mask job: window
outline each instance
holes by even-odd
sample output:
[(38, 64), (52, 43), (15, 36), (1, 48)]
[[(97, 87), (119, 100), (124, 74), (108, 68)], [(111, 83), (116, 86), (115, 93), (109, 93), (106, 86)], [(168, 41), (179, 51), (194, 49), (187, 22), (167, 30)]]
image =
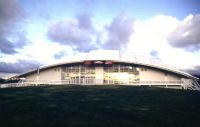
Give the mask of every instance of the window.
[(67, 79), (68, 78), (73, 81), (80, 82), (78, 81), (83, 82), (84, 82), (85, 78), (85, 77), (90, 76), (94, 76), (95, 72), (95, 67), (91, 66), (77, 65), (70, 65), (72, 66), (68, 66), (64, 68), (63, 67), (63, 71), (62, 75), (63, 79)]

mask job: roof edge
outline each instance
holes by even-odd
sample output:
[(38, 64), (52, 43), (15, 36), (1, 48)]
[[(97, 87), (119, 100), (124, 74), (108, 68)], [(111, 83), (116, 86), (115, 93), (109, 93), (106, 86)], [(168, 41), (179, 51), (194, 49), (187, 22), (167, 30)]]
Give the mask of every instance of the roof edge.
[[(150, 64), (143, 63), (139, 62), (126, 61), (116, 60), (109, 60), (111, 61), (121, 63), (136, 64), (148, 67), (155, 68), (162, 70), (168, 71), (171, 72), (181, 75), (182, 75), (189, 78), (196, 79), (200, 79), (188, 73), (177, 69), (175, 70), (165, 67), (158, 66)], [(55, 67), (60, 66), (67, 64), (79, 63), (83, 63), (85, 61), (109, 61), (107, 60), (82, 60), (78, 61), (74, 61), (66, 62), (58, 63), (49, 65), (45, 65), (38, 68), (41, 69), (42, 69), (42, 70)], [(11, 78), (16, 77), (18, 77), (33, 73), (33, 72), (37, 72), (38, 67), (37, 69), (33, 69), (24, 73), (16, 75), (16, 76), (11, 77)]]

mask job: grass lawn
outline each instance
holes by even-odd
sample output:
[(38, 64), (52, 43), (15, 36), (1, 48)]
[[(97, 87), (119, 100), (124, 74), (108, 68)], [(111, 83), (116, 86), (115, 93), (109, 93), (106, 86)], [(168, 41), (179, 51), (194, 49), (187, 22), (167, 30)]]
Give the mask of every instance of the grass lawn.
[(109, 85), (111, 86), (44, 86), (36, 87), (10, 88), (0, 89), (0, 127), (60, 127), (64, 126), (71, 127), (196, 127), (200, 126), (200, 92), (170, 89), (147, 87), (115, 86)]

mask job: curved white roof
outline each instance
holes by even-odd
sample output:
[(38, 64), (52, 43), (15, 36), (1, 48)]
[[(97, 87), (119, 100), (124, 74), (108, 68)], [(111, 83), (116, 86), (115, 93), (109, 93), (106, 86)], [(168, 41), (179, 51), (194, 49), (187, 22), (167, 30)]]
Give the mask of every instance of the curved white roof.
[[(193, 76), (174, 67), (164, 64), (160, 61), (159, 60), (151, 59), (147, 57), (135, 55), (130, 54), (126, 54), (117, 50), (93, 50), (95, 51), (90, 51), (89, 53), (78, 55), (73, 56), (69, 61), (56, 64), (48, 65), (40, 67), (40, 69), (50, 68), (53, 67), (65, 64), (69, 64), (72, 63), (88, 61), (97, 60), (111, 60), (116, 62), (120, 62), (131, 63), (146, 66), (155, 68), (172, 72), (176, 73), (180, 75), (183, 75), (190, 78), (195, 78), (195, 79), (197, 78)], [(24, 75), (32, 72), (37, 70), (33, 70), (26, 73), (20, 75)]]

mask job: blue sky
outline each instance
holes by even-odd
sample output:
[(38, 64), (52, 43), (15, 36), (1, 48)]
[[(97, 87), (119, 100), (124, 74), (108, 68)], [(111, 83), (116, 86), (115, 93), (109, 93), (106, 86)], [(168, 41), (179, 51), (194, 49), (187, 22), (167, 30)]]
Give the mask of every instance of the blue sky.
[(143, 0), (89, 0), (64, 0), (60, 1), (54, 0), (33, 0), (29, 1), (25, 0), (19, 0), (20, 3), (23, 7), (30, 15), (31, 17), (36, 19), (40, 18), (39, 15), (42, 16), (38, 13), (45, 13), (49, 15), (53, 18), (73, 17), (77, 13), (88, 12), (93, 13), (93, 14), (95, 18), (104, 20), (107, 19), (113, 19), (111, 18), (121, 13), (126, 13), (132, 18), (147, 19), (150, 17), (160, 14), (174, 16), (178, 18), (178, 19), (182, 19), (189, 14), (195, 14), (199, 13), (199, 9), (200, 3), (198, 0)]
[(200, 39), (199, 35), (200, 31), (200, 0), (112, 0), (0, 0), (0, 76), (5, 76), (11, 74), (21, 73), (35, 68), (39, 65), (49, 64), (69, 60), (72, 56), (88, 52), (94, 50), (104, 50), (111, 49), (124, 51), (146, 56), (158, 58), (165, 63), (170, 64), (180, 69), (188, 70), (191, 72), (199, 72), (200, 68)]

